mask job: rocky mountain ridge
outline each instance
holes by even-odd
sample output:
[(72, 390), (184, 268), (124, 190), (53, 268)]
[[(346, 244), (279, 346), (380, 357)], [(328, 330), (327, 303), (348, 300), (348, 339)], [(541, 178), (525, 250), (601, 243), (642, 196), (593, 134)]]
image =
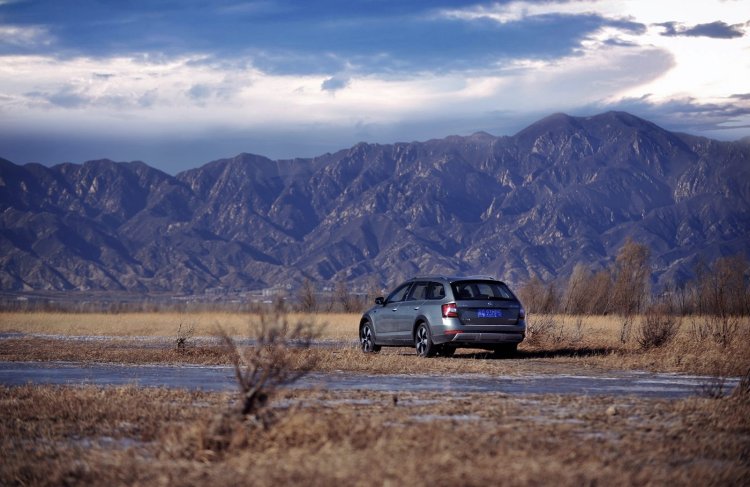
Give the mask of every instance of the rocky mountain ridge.
[(280, 160), (249, 154), (223, 159), (171, 176), (140, 162), (118, 163), (107, 160), (47, 167), (37, 164), (18, 165), (0, 159), (0, 282), (3, 290), (97, 290), (193, 294), (217, 287), (248, 290), (298, 283), (307, 278), (317, 282), (348, 281), (359, 287), (390, 285), (401, 278), (422, 273), (476, 273), (496, 275), (517, 284), (535, 275), (545, 279), (566, 276), (579, 261), (594, 268), (607, 264), (628, 237), (647, 244), (652, 250), (655, 280), (685, 279), (699, 260), (710, 261), (719, 256), (750, 251), (750, 148), (745, 141), (723, 142), (671, 132), (624, 112), (610, 112), (588, 118), (554, 114), (511, 136), (496, 137), (485, 133), (410, 143), (365, 144), (310, 159)]

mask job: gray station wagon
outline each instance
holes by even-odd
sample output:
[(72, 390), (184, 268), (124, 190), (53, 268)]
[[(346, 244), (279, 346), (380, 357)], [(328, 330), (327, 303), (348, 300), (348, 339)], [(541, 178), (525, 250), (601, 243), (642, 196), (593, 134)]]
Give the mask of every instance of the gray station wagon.
[(526, 330), (525, 311), (521, 303), (504, 282), (488, 277), (450, 277), (424, 276), (413, 278), (401, 284), (385, 298), (378, 296), (374, 306), (363, 314), (359, 327), (360, 344), (363, 352), (368, 353), (378, 352), (382, 346), (414, 346), (419, 357), (428, 357), (436, 355), (451, 356), (458, 347), (489, 349), (498, 354), (515, 352), (518, 344), (524, 339)]

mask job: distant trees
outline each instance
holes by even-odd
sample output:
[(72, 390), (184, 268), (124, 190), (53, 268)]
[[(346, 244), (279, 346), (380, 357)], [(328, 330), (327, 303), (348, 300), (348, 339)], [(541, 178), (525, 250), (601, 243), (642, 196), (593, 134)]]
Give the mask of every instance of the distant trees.
[(306, 312), (313, 312), (317, 311), (317, 306), (318, 306), (315, 287), (309, 279), (305, 279), (299, 291), (297, 307), (299, 311)]
[(559, 299), (553, 282), (545, 283), (535, 275), (518, 289), (518, 293), (519, 297), (526, 308), (538, 313), (552, 313), (557, 311), (559, 306)]
[(625, 316), (641, 313), (651, 304), (657, 301), (672, 313), (711, 315), (750, 315), (750, 288), (747, 277), (750, 266), (744, 256), (740, 255), (719, 258), (709, 265), (701, 264), (696, 269), (695, 278), (679, 286), (666, 286), (657, 297), (652, 296), (650, 287), (652, 271), (649, 246), (628, 239), (619, 250), (614, 262), (609, 267), (595, 271), (580, 263), (575, 266), (559, 293), (554, 282), (544, 282), (537, 277), (533, 277), (519, 288), (518, 293), (528, 311), (537, 313), (596, 314), (614, 313)]
[(692, 285), (696, 310), (698, 314), (742, 315), (750, 313), (750, 289), (746, 284), (745, 276), (748, 270), (748, 263), (744, 255), (736, 255), (717, 259), (711, 266), (701, 266), (696, 273), (696, 280)]
[(636, 314), (642, 310), (647, 298), (650, 294), (651, 267), (649, 263), (650, 251), (646, 245), (637, 243), (629, 238), (619, 251), (615, 261), (613, 276), (612, 297), (612, 308), (614, 312), (624, 315)]
[(295, 301), (291, 304), (296, 311), (305, 313), (330, 312), (359, 313), (366, 307), (369, 302), (367, 295), (362, 293), (353, 293), (348, 283), (344, 280), (340, 280), (335, 283), (333, 290), (309, 279), (305, 279), (298, 290)]

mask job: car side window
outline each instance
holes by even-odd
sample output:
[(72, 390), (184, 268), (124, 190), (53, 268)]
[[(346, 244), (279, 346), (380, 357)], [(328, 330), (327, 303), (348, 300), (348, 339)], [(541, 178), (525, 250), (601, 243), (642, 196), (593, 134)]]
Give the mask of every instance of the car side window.
[(392, 292), (386, 299), (386, 303), (399, 302), (403, 301), (412, 283), (406, 283), (401, 286)]
[(440, 283), (434, 282), (430, 282), (427, 292), (427, 299), (434, 300), (439, 300), (445, 298), (445, 293), (444, 286)]
[(417, 282), (413, 287), (406, 300), (425, 300), (426, 298), (427, 291), (429, 284), (428, 282)]

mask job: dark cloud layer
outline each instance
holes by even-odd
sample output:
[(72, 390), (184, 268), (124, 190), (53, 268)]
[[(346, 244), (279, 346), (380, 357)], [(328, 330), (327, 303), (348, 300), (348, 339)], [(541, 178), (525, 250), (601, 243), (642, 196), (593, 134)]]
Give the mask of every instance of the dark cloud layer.
[(657, 24), (666, 30), (661, 35), (668, 36), (708, 37), (710, 38), (725, 39), (743, 37), (745, 33), (742, 24), (729, 25), (721, 21), (710, 22), (689, 27), (677, 22), (669, 22)]
[(554, 59), (574, 52), (589, 35), (606, 25), (634, 33), (644, 32), (645, 26), (631, 21), (605, 18), (594, 14), (546, 14), (502, 24), (489, 19), (463, 20), (445, 18), (437, 13), (442, 10), (467, 7), (461, 0), (355, 2), (339, 0), (242, 2), (224, 0), (204, 1), (133, 0), (126, 2), (101, 2), (92, 0), (68, 1), (63, 9), (59, 0), (31, 0), (0, 4), (0, 18), (4, 24), (44, 30), (56, 41), (50, 45), (42, 43), (35, 45), (0, 42), (0, 48), (7, 53), (36, 53), (61, 57), (84, 55), (104, 57), (147, 53), (152, 56), (171, 56), (199, 52), (221, 58), (250, 59), (255, 66), (273, 74), (329, 74), (346, 70), (364, 73), (416, 71), (444, 72), (491, 65), (508, 58)]

